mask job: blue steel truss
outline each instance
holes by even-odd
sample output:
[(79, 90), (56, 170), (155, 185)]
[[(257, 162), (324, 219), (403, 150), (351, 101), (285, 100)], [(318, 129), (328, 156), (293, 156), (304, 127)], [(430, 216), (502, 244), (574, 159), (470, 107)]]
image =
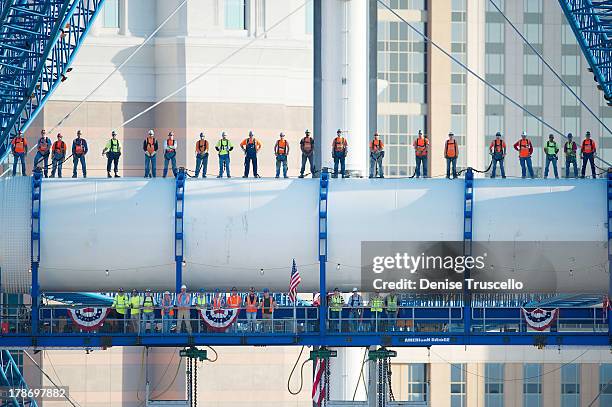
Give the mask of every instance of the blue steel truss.
[[(10, 406), (13, 407), (19, 407), (26, 406), (37, 407), (36, 401), (32, 398), (27, 397), (29, 388), (24, 378), (18, 365), (11, 354), (8, 350), (0, 350), (0, 384), (3, 388), (4, 393), (0, 397), (0, 407)], [(18, 396), (23, 394), (27, 396)]]
[(175, 197), (175, 230), (174, 234), (175, 248), (176, 278), (176, 293), (179, 293), (182, 285), (182, 271), (184, 256), (184, 228), (184, 209), (185, 189), (186, 173), (184, 168), (180, 168), (176, 178)]
[(25, 131), (58, 85), (65, 80), (71, 64), (101, 7), (105, 0), (1, 0), (0, 7), (0, 159), (3, 159), (9, 150), (10, 141), (19, 130)]
[(612, 1), (608, 0), (597, 1), (593, 0), (559, 0), (560, 5), (589, 65), (600, 88), (604, 93), (604, 97), (608, 102), (612, 101)]

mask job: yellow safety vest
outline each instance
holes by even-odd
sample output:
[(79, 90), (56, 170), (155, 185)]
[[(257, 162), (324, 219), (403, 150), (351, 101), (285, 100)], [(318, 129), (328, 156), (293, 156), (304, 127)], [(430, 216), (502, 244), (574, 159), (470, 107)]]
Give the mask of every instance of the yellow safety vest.
[(382, 312), (383, 310), (383, 306), (384, 304), (382, 298), (377, 296), (378, 297), (375, 297), (371, 298), (370, 303), (371, 312)]
[(341, 295), (335, 295), (331, 297), (330, 304), (330, 310), (336, 312), (337, 312), (341, 311), (343, 303), (343, 299)]
[(128, 300), (127, 295), (123, 294), (124, 295), (116, 295), (113, 302), (112, 308), (113, 308), (120, 314), (125, 314), (126, 309), (128, 306)]
[(131, 314), (133, 315), (141, 313), (140, 312), (140, 296), (134, 296), (132, 297), (131, 297), (129, 302), (131, 310)]
[(143, 313), (150, 313), (154, 312), (154, 301), (152, 296), (145, 296), (143, 302), (142, 307), (143, 305)]
[(202, 307), (206, 305), (206, 300), (205, 296), (199, 296), (197, 297), (196, 298), (196, 305)]

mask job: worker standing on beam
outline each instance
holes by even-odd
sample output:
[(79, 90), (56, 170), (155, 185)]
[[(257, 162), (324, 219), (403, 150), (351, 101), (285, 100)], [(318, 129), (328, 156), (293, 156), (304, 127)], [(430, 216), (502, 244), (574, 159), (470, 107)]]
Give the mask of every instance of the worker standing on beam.
[(370, 308), (372, 324), (370, 329), (374, 332), (378, 332), (384, 329), (384, 323), (381, 319), (384, 305), (384, 301), (380, 294), (380, 293), (377, 289), (374, 294), (370, 299)]
[(139, 333), (140, 321), (140, 312), (141, 304), (142, 300), (136, 289), (132, 289), (132, 294), (129, 301), (130, 314), (131, 326), (133, 333)]
[(245, 299), (246, 309), (246, 316), (249, 332), (255, 332), (255, 327), (257, 316), (257, 311), (259, 307), (259, 297), (255, 292), (254, 287), (250, 287), (249, 291)]
[(595, 141), (591, 139), (590, 131), (586, 131), (585, 138), (582, 143), (581, 147), (582, 169), (581, 174), (581, 178), (585, 178), (585, 175), (587, 163), (590, 163), (591, 170), (593, 178), (597, 178), (596, 173), (594, 161), (594, 157), (596, 153), (596, 146)]
[(193, 316), (196, 321), (200, 321), (195, 325), (199, 327), (199, 332), (207, 332), (206, 326), (207, 326), (204, 320), (200, 316), (201, 313), (205, 312), (207, 306), (206, 293), (204, 288), (201, 288), (198, 293), (195, 294), (194, 302), (195, 308), (195, 312)]
[(21, 161), (21, 172), (22, 176), (27, 176), (26, 170), (25, 157), (27, 153), (27, 140), (23, 136), (22, 130), (19, 130), (17, 135), (12, 139), (11, 144), (11, 151), (14, 158), (12, 174), (14, 177), (16, 174), (18, 162)]
[(419, 129), (417, 138), (413, 144), (415, 150), (416, 172), (415, 170), (416, 178), (420, 178), (421, 174), (421, 166), (422, 168), (423, 177), (427, 178), (428, 174), (427, 165), (429, 143), (428, 139), (424, 137), (422, 131)]
[(531, 158), (533, 151), (533, 146), (531, 142), (527, 137), (526, 131), (522, 131), (521, 139), (514, 144), (514, 149), (519, 152), (519, 158), (521, 167), (522, 177), (523, 179), (526, 178), (526, 170), (528, 170), (529, 174), (532, 179), (534, 178), (534, 174), (532, 166), (532, 162)]
[(358, 292), (358, 290), (355, 286), (352, 291), (352, 295), (350, 296), (347, 304), (350, 309), (349, 317), (350, 319), (350, 330), (353, 332), (361, 332), (361, 322), (363, 314), (363, 301), (361, 296)]
[(332, 154), (334, 161), (334, 172), (332, 178), (338, 178), (338, 166), (340, 165), (342, 175), (342, 179), (346, 177), (346, 167), (345, 169), (346, 158), (348, 151), (348, 144), (346, 139), (342, 135), (342, 131), (338, 128), (336, 137), (333, 141), (332, 148)]
[[(245, 155), (244, 167), (244, 173), (243, 178), (248, 178), (251, 164), (253, 169), (253, 176), (256, 178), (260, 178), (258, 172), (258, 168), (257, 155), (262, 146), (260, 142), (254, 136), (253, 132), (249, 131), (248, 137), (241, 142), (240, 146), (243, 151)], [(228, 174), (229, 176), (229, 169)]]
[(373, 178), (376, 176), (379, 178), (384, 178), (383, 164), (384, 152), (384, 145), (383, 141), (379, 139), (379, 134), (375, 131), (373, 139), (370, 143), (370, 171), (369, 178)]
[(144, 178), (156, 178), (156, 156), (158, 149), (158, 142), (155, 137), (153, 129), (151, 129), (143, 143), (144, 156), (145, 162), (145, 173)]
[(111, 319), (111, 324), (113, 332), (117, 332), (117, 326), (120, 326), (120, 331), (118, 332), (124, 333), (125, 327), (125, 320), (127, 309), (129, 306), (129, 300), (127, 294), (125, 294), (123, 288), (119, 288), (118, 292), (113, 299)]
[(264, 288), (263, 292), (263, 296), (260, 302), (260, 306), (262, 311), (263, 326), (263, 330), (271, 332), (273, 331), (273, 322), (274, 310), (277, 305), (275, 299), (271, 296), (268, 288)]
[(57, 171), (58, 178), (62, 178), (62, 171), (63, 163), (65, 158), (66, 150), (66, 144), (62, 139), (62, 135), (58, 132), (57, 139), (52, 146), (52, 169), (51, 178), (54, 178)]
[(233, 145), (230, 140), (228, 140), (226, 133), (222, 132), (222, 137), (217, 143), (215, 147), (219, 155), (219, 174), (216, 178), (222, 178), (224, 170), (225, 169), (227, 173), (227, 178), (231, 178), (230, 171), (230, 152), (234, 149)]
[(570, 164), (573, 165), (574, 171), (574, 178), (578, 178), (578, 172), (576, 154), (577, 156), (577, 145), (575, 141), (573, 141), (573, 137), (571, 133), (568, 133), (567, 140), (564, 145), (565, 161), (565, 177), (569, 179)]
[(315, 168), (313, 159), (314, 151), (314, 138), (310, 136), (308, 128), (305, 132), (305, 136), (300, 140), (300, 148), (302, 153), (302, 157), (300, 174), (299, 178), (304, 178), (304, 175), (306, 163), (308, 161), (310, 165), (310, 172), (312, 177), (314, 177)]
[(283, 177), (288, 179), (288, 167), (287, 162), (289, 151), (289, 145), (285, 137), (285, 135), (282, 131), (279, 135), (279, 139), (275, 142), (274, 151), (276, 158), (276, 174), (275, 178), (279, 178), (280, 174), (281, 164), (283, 171)]
[(506, 145), (504, 140), (503, 140), (500, 132), (497, 132), (494, 139), (491, 143), (489, 147), (489, 151), (492, 157), (492, 169), (491, 178), (495, 178), (497, 165), (499, 163), (502, 178), (506, 178), (504, 166), (504, 162), (506, 153)]
[(150, 326), (151, 333), (155, 333), (155, 300), (152, 294), (150, 289), (147, 289), (142, 299), (142, 304), (141, 302), (142, 310), (142, 314), (140, 334), (144, 334), (148, 333), (147, 326), (148, 322)]
[(549, 170), (549, 166), (552, 162), (555, 178), (557, 179), (559, 178), (557, 165), (558, 157), (557, 155), (559, 151), (558, 145), (554, 140), (554, 135), (549, 133), (549, 139), (546, 143), (544, 147), (544, 152), (546, 156), (546, 164), (544, 174), (544, 178), (548, 177)]
[(43, 166), (42, 167), (45, 179), (48, 177), (48, 162), (52, 145), (51, 141), (46, 135), (46, 130), (42, 128), (41, 135), (37, 142), (37, 152), (34, 159), (33, 171), (43, 162)]
[(107, 177), (111, 179), (111, 164), (113, 164), (114, 170), (114, 177), (119, 179), (118, 168), (118, 162), (122, 151), (120, 142), (117, 138), (117, 133), (113, 130), (111, 135), (111, 139), (107, 143), (102, 152), (102, 156), (107, 155)]
[(172, 321), (174, 314), (174, 306), (173, 302), (172, 297), (169, 291), (165, 291), (162, 298), (160, 306), (161, 310), (162, 324), (162, 332), (166, 334), (170, 332)]
[[(236, 287), (232, 287), (231, 289), (229, 298), (227, 300), (227, 304), (228, 308), (235, 310), (238, 316), (240, 314), (240, 310), (242, 303), (242, 298), (238, 293)], [(236, 322), (233, 326), (232, 330), (237, 332), (240, 327), (239, 320), (237, 316)]]
[(446, 178), (450, 180), (451, 170), (452, 166), (452, 178), (455, 179), (457, 178), (456, 163), (458, 155), (458, 146), (456, 141), (454, 138), (454, 133), (449, 131), (448, 138), (445, 143), (444, 154), (446, 161)]
[(86, 163), (85, 156), (88, 152), (88, 148), (86, 140), (82, 138), (82, 134), (81, 130), (77, 130), (76, 138), (73, 141), (71, 150), (73, 157), (73, 174), (72, 178), (77, 178), (77, 168), (79, 161), (81, 164), (83, 177), (86, 178)]
[(177, 295), (176, 299), (177, 311), (177, 324), (176, 329), (177, 333), (181, 333), (182, 329), (182, 323), (184, 322), (186, 326), (187, 332), (190, 336), (192, 333), (192, 328), (190, 318), (190, 309), (192, 304), (191, 295), (187, 291), (186, 285), (182, 285), (180, 291)]
[(398, 298), (396, 293), (392, 292), (387, 295), (385, 299), (387, 324), (386, 329), (388, 331), (395, 331), (397, 320), (399, 308), (399, 303)]
[(342, 323), (341, 319), (342, 315), (342, 309), (345, 304), (343, 297), (338, 288), (334, 288), (333, 294), (329, 300), (329, 316), (330, 322), (329, 327), (330, 331), (336, 331), (341, 332), (342, 328)]
[(177, 143), (174, 137), (174, 132), (170, 131), (166, 140), (164, 144), (164, 161), (163, 178), (167, 177), (169, 163), (172, 162), (172, 171), (176, 179), (177, 173), (178, 173), (176, 163), (176, 151)]
[(202, 131), (199, 136), (200, 137), (196, 144), (195, 148), (196, 154), (196, 165), (195, 178), (199, 178), (198, 177), (200, 173), (200, 168), (202, 171), (202, 177), (205, 178), (207, 177), (207, 171), (209, 152), (209, 145), (208, 140), (205, 140), (205, 136)]

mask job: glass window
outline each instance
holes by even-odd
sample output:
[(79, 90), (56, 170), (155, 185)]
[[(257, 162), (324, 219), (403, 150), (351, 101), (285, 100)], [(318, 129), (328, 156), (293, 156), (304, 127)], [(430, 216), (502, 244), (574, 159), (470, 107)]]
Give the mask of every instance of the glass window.
[[(486, 11), (491, 12), (496, 12), (497, 14), (497, 11), (494, 6), (493, 6), (489, 0), (487, 0), (485, 3), (485, 7)], [(502, 11), (504, 11), (504, 0), (493, 0), (493, 1), (498, 8)]]
[(541, 402), (542, 385), (541, 380), (541, 364), (525, 364), (523, 367), (523, 407), (541, 407)]
[(577, 55), (562, 55), (562, 72), (561, 70), (562, 75), (571, 75), (576, 76), (580, 74), (580, 61), (581, 57)]
[(225, 0), (225, 6), (224, 10), (225, 18), (225, 28), (228, 29), (238, 30), (242, 30), (246, 29), (246, 23), (245, 16), (246, 0)]
[(408, 364), (408, 373), (407, 378), (408, 392), (408, 396), (407, 401), (427, 401), (426, 392), (425, 369), (425, 364)]
[(524, 75), (542, 75), (542, 66), (543, 66), (542, 62), (538, 56), (534, 54), (525, 54), (523, 58), (524, 58)]
[(487, 363), (485, 366), (485, 407), (504, 407), (504, 364), (496, 363)]
[(489, 43), (504, 43), (504, 25), (501, 23), (496, 23), (488, 22), (486, 24), (485, 37), (485, 41)]
[(542, 0), (524, 0), (524, 12), (527, 13), (542, 13)]
[(524, 35), (528, 41), (532, 44), (542, 44), (542, 24), (526, 23), (528, 24), (524, 24)]
[(119, 0), (108, 0), (104, 3), (102, 12), (103, 22), (103, 28), (119, 28)]
[(538, 106), (542, 105), (542, 99), (543, 87), (536, 85), (524, 85), (524, 104), (528, 106)]
[(466, 407), (466, 364), (451, 364), (451, 378), (450, 382), (451, 390), (451, 407)]
[(485, 58), (485, 72), (488, 74), (504, 74), (504, 54), (487, 54)]
[(562, 366), (561, 371), (561, 407), (580, 407), (580, 364), (567, 364)]
[(600, 407), (612, 406), (612, 363), (607, 364), (600, 364), (600, 384), (599, 388), (600, 394)]

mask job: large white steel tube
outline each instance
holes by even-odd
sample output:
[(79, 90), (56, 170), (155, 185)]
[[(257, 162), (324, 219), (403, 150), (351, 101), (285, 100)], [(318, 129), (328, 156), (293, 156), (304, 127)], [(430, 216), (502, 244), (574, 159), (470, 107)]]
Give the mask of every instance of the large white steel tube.
[[(174, 180), (106, 179), (44, 180), (42, 188), (40, 285), (45, 291), (99, 291), (129, 288), (164, 290), (174, 288)], [(296, 260), (303, 280), (300, 291), (318, 291), (318, 180), (191, 180), (187, 182), (185, 204), (185, 256), (184, 281), (192, 288), (265, 287), (283, 292), (287, 289), (292, 258)], [(330, 185), (328, 216), (328, 288), (339, 287), (347, 292), (360, 281), (360, 253), (362, 241), (462, 241), (463, 225), (463, 182), (430, 179), (424, 180), (390, 179), (380, 180), (348, 179), (332, 181)], [(607, 238), (606, 180), (508, 180), (504, 182), (476, 179), (474, 211), (474, 239), (484, 241), (570, 241), (605, 242)], [(30, 180), (26, 178), (0, 179), (0, 265), (2, 272), (2, 290), (6, 292), (28, 292), (30, 283), (29, 265), (30, 229)]]

